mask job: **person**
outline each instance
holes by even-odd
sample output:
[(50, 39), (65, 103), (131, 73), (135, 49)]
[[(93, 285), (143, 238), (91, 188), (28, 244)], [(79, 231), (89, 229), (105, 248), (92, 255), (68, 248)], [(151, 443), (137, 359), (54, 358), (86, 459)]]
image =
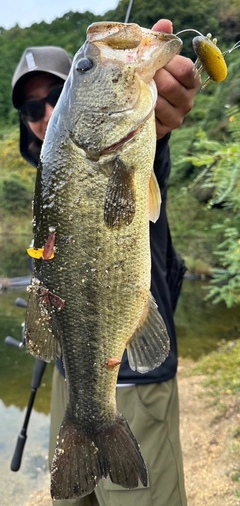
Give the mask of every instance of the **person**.
[[(179, 409), (177, 383), (177, 343), (173, 317), (178, 298), (185, 269), (184, 263), (173, 248), (166, 210), (167, 188), (170, 171), (169, 139), (171, 131), (181, 125), (186, 114), (192, 109), (195, 96), (201, 85), (201, 81), (194, 71), (193, 61), (178, 54), (163, 68), (156, 73), (155, 77), (158, 93), (156, 113), (157, 146), (154, 167), (155, 173), (161, 190), (162, 202), (160, 217), (155, 224), (150, 223), (150, 232), (152, 267), (152, 275), (151, 290), (168, 330), (171, 344), (170, 354), (161, 366), (145, 374), (140, 374), (129, 368), (126, 353), (124, 354), (119, 373), (117, 391), (117, 405), (119, 410), (126, 417), (139, 444), (148, 469), (149, 483), (147, 488), (140, 487), (132, 490), (126, 490), (112, 483), (110, 479), (101, 480), (92, 494), (83, 498), (55, 501), (56, 506), (122, 506), (186, 506), (187, 502), (184, 484), (184, 476), (179, 431)], [(27, 161), (37, 167), (41, 146), (49, 120), (71, 66), (71, 60), (63, 49), (54, 47), (34, 47), (26, 49), (15, 71), (12, 82), (12, 98), (13, 106), (20, 111), (20, 152)], [(57, 436), (66, 404), (66, 385), (62, 363), (58, 360), (54, 369), (52, 386), (49, 461), (52, 460)], [(154, 25), (153, 30), (172, 32), (172, 23), (168, 20), (160, 20)]]

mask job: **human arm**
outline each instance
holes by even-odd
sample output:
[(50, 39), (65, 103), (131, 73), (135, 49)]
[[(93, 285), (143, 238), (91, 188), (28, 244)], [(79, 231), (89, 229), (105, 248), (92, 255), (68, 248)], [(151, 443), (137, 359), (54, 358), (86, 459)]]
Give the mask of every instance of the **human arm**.
[[(201, 78), (195, 74), (193, 60), (177, 54), (164, 68), (157, 71), (154, 78), (157, 86), (158, 93), (158, 97), (155, 111), (156, 115), (156, 121), (157, 139), (160, 139), (173, 130), (181, 125), (185, 117), (193, 107), (195, 95), (199, 90), (201, 86)], [(153, 30), (160, 31), (167, 33), (172, 33), (173, 29), (171, 21), (162, 19), (153, 26)]]

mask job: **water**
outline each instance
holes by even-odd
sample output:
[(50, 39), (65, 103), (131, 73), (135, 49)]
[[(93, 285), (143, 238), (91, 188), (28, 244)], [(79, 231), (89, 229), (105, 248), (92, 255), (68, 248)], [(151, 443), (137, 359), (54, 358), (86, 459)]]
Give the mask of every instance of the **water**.
[[(26, 408), (30, 393), (30, 388), (34, 364), (34, 359), (23, 349), (18, 349), (6, 346), (3, 341), (8, 334), (21, 341), (21, 325), (24, 318), (24, 310), (15, 306), (15, 298), (20, 297), (27, 298), (25, 291), (7, 291), (0, 293), (0, 352), (2, 358), (0, 372), (0, 418), (1, 422), (0, 441), (0, 470), (1, 506), (21, 506), (33, 491), (48, 486), (48, 470), (47, 461), (49, 430), (49, 413), (51, 388), (52, 364), (47, 365), (41, 386), (38, 391), (29, 425), (28, 434), (21, 467), (19, 471), (15, 473), (10, 470), (10, 465), (19, 432), (20, 433), (26, 412)], [(183, 357), (190, 357), (196, 360), (201, 356), (217, 348), (220, 341), (238, 339), (240, 334), (239, 308), (227, 309), (224, 304), (214, 305), (209, 301), (204, 301), (205, 291), (201, 288), (205, 285), (199, 281), (191, 281), (185, 280), (176, 313), (176, 323), (179, 346), (179, 355)]]
[(26, 412), (26, 408), (30, 394), (32, 376), (35, 360), (25, 350), (6, 346), (3, 341), (8, 334), (21, 341), (21, 325), (24, 318), (24, 310), (14, 305), (16, 297), (27, 297), (24, 291), (9, 291), (0, 293), (0, 349), (1, 357), (0, 380), (0, 418), (1, 422), (0, 439), (0, 474), (1, 506), (21, 506), (34, 491), (48, 486), (48, 465), (47, 461), (49, 434), (49, 415), (52, 365), (47, 366), (41, 386), (38, 391), (28, 427), (26, 443), (21, 466), (19, 472), (11, 472), (10, 467), (18, 436), (21, 431)]
[(24, 411), (13, 405), (6, 406), (3, 401), (0, 401), (1, 434), (0, 435), (0, 464), (1, 474), (0, 478), (1, 500), (1, 506), (20, 506), (25, 503), (30, 494), (36, 490), (40, 490), (48, 486), (48, 467), (47, 462), (48, 444), (49, 416), (34, 409), (31, 415), (31, 420), (28, 432), (28, 436), (25, 448), (21, 468), (17, 473), (10, 470), (10, 465), (15, 447), (17, 436), (20, 431), (24, 415)]
[(175, 320), (177, 331), (179, 350), (180, 357), (189, 357), (196, 360), (214, 350), (223, 342), (240, 338), (240, 329), (239, 306), (229, 309), (224, 303), (214, 304), (210, 301), (204, 300), (207, 293), (206, 289), (207, 283), (197, 280), (184, 280), (183, 284), (183, 288), (176, 311)]

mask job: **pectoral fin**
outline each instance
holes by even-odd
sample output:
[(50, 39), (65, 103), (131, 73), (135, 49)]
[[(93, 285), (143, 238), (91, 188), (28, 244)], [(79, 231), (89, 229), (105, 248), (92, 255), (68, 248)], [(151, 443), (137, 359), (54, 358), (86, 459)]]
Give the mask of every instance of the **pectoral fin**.
[(150, 221), (154, 222), (155, 223), (159, 217), (160, 216), (161, 202), (161, 195), (159, 185), (156, 176), (154, 172), (152, 172), (151, 177), (149, 183), (149, 209)]
[(134, 176), (134, 170), (127, 167), (125, 165), (121, 160), (117, 158), (114, 163), (114, 167), (109, 179), (106, 191), (104, 210), (104, 220), (109, 227), (120, 227), (123, 225), (129, 225), (133, 220), (135, 213), (136, 198)]
[(32, 355), (45, 361), (48, 362), (55, 359), (61, 355), (60, 341), (61, 331), (56, 312), (63, 307), (63, 303), (62, 299), (59, 299), (59, 308), (56, 307), (56, 300), (53, 305), (52, 297), (49, 296), (49, 291), (40, 284), (39, 280), (33, 277), (32, 284), (28, 287), (29, 295), (28, 304), (26, 313), (25, 324), (25, 335), (27, 347)]
[(170, 349), (170, 342), (167, 330), (164, 322), (157, 308), (157, 306), (155, 302), (150, 292), (149, 297), (148, 306), (146, 309), (146, 315), (143, 321), (127, 344), (127, 351), (129, 363), (132, 370), (136, 370), (141, 373), (145, 373), (161, 365), (161, 364), (168, 356)]

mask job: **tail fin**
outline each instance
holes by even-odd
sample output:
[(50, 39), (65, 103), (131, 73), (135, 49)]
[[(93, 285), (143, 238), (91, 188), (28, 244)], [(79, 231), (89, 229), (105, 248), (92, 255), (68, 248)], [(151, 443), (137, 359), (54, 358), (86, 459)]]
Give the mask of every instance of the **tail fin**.
[(125, 488), (137, 488), (139, 479), (142, 482), (143, 486), (147, 486), (147, 471), (136, 440), (133, 435), (125, 418), (118, 412), (114, 425), (106, 426), (98, 432), (84, 432), (66, 415), (60, 430), (59, 434), (51, 471), (51, 492), (52, 498), (56, 500), (63, 499), (67, 499), (84, 496), (92, 492), (100, 479), (109, 476), (113, 483), (120, 485)]

